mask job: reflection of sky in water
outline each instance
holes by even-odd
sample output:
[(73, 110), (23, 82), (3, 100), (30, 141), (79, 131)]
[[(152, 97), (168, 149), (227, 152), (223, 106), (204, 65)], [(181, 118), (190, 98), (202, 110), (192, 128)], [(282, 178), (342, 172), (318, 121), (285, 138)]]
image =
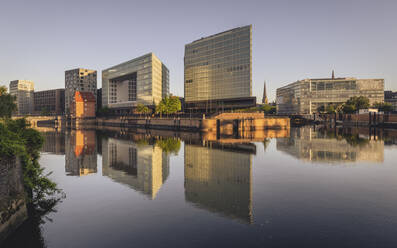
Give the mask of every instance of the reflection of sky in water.
[[(297, 130), (291, 129), (291, 138), (272, 138), (265, 143), (261, 142), (240, 145), (216, 145), (210, 142), (183, 141), (177, 155), (160, 152), (154, 141), (139, 145), (135, 138), (96, 136), (97, 172), (82, 177), (70, 177), (65, 174), (65, 155), (43, 154), (40, 162), (49, 170), (54, 171), (51, 176), (67, 194), (67, 198), (58, 207), (57, 212), (50, 215), (53, 220), (42, 225), (44, 239), (49, 247), (123, 247), (127, 246), (148, 247), (201, 247), (205, 246), (254, 247), (320, 247), (326, 244), (330, 247), (395, 247), (397, 243), (394, 232), (397, 224), (397, 182), (397, 146), (386, 146), (383, 141), (369, 141), (357, 146), (349, 145), (345, 137), (338, 139), (323, 136), (324, 131), (312, 131), (303, 129)], [(330, 152), (325, 160), (307, 155), (310, 150), (312, 155), (317, 151)], [(356, 152), (355, 158), (335, 155), (339, 152), (343, 154), (347, 152)], [(140, 165), (144, 169), (139, 175)], [(110, 168), (113, 175), (107, 174)], [(113, 157), (112, 163), (109, 154)]]

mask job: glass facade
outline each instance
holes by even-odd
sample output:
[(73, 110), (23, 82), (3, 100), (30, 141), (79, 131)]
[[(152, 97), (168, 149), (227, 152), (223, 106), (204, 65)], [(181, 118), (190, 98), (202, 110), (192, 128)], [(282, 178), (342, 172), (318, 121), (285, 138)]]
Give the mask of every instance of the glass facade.
[(184, 70), (184, 94), (186, 102), (211, 100), (237, 98), (250, 97), (252, 94), (252, 26), (250, 25), (227, 31), (195, 41), (189, 44), (185, 45)]
[(310, 114), (318, 112), (319, 107), (325, 107), (331, 104), (340, 104), (345, 102), (352, 97), (357, 96), (364, 96), (370, 99), (370, 104), (384, 101), (384, 79), (367, 79), (345, 78), (327, 78), (325, 79), (307, 79), (299, 81), (277, 89), (277, 96), (276, 100), (277, 104), (277, 113), (282, 114)]
[(111, 108), (123, 108), (135, 106), (139, 103), (150, 105), (156, 104), (169, 93), (169, 72), (165, 65), (152, 53), (150, 53), (102, 71), (102, 105)]

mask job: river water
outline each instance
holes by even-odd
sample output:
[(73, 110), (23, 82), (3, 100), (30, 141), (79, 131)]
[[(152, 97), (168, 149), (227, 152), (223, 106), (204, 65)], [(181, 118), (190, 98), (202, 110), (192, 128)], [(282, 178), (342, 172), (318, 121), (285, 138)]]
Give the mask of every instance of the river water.
[(97, 131), (93, 130), (71, 130), (63, 132), (43, 131), (46, 142), (39, 162), (48, 172), (52, 171), (51, 177), (66, 194), (66, 198), (56, 206), (54, 210), (39, 221), (28, 221), (6, 241), (5, 247), (223, 247), (397, 247), (397, 132), (363, 129), (328, 129), (320, 127), (308, 126), (284, 131), (275, 131), (241, 140), (229, 136), (213, 138), (197, 134), (136, 130)]

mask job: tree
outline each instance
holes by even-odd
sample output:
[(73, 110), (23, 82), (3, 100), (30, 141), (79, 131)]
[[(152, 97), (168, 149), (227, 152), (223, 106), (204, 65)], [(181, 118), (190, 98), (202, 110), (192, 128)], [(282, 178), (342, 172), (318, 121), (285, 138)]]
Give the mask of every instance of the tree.
[(139, 105), (138, 103), (136, 110), (138, 113), (145, 114), (149, 114), (151, 111), (148, 107), (140, 103)]
[(181, 110), (181, 102), (178, 97), (174, 96), (170, 95), (172, 96), (168, 96), (162, 99), (156, 107), (156, 113), (165, 114), (172, 114), (177, 112)]
[(380, 111), (385, 112), (391, 112), (393, 111), (393, 107), (392, 104), (388, 103), (384, 103), (380, 102), (381, 103), (375, 103), (374, 106), (376, 108)]
[(17, 106), (15, 102), (15, 97), (7, 93), (7, 88), (4, 86), (0, 86), (0, 118), (10, 118), (13, 112), (17, 110)]
[(264, 113), (269, 114), (275, 114), (276, 112), (276, 106), (273, 106), (269, 104), (264, 104), (262, 107), (262, 111), (263, 109)]
[(352, 97), (346, 102), (342, 108), (342, 111), (345, 113), (354, 113), (359, 110), (361, 109), (365, 109), (369, 108), (370, 104), (369, 103), (369, 99), (366, 97), (362, 96), (356, 97), (358, 96), (353, 96), (355, 97)]

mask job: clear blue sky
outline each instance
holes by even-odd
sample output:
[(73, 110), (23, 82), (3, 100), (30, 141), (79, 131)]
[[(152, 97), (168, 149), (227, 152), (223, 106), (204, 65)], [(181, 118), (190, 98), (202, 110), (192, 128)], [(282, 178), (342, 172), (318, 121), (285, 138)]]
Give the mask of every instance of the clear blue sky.
[(397, 90), (397, 0), (293, 0), (255, 1), (247, 0), (233, 1), (201, 0), (191, 1), (187, 0), (175, 1), (169, 0), (113, 1), (83, 1), (2, 0), (0, 7), (0, 84), (8, 85), (9, 81), (16, 79), (29, 79), (34, 81), (36, 90), (40, 90), (64, 87), (64, 70), (80, 67), (98, 70), (98, 87), (101, 87), (101, 70), (152, 51), (163, 61), (170, 70), (170, 85), (171, 93), (183, 96), (183, 67), (184, 45), (202, 37), (240, 26), (253, 24), (253, 93), (261, 101), (264, 79), (267, 83), (268, 97), (274, 101), (276, 88), (299, 79), (315, 77), (329, 77), (333, 68), (337, 77), (348, 76), (363, 78), (385, 78), (385, 89)]

